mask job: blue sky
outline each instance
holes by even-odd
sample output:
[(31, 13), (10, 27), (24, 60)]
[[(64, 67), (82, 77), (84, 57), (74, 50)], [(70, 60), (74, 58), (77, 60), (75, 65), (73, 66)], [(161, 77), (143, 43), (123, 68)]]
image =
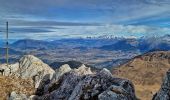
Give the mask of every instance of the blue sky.
[(0, 36), (4, 37), (3, 33), (6, 21), (9, 21), (10, 29), (10, 38), (15, 39), (27, 38), (40, 39), (50, 39), (61, 38), (78, 37), (97, 36), (106, 35), (125, 36), (127, 37), (134, 36), (138, 37), (145, 36), (159, 35), (170, 34), (170, 0), (0, 0)]

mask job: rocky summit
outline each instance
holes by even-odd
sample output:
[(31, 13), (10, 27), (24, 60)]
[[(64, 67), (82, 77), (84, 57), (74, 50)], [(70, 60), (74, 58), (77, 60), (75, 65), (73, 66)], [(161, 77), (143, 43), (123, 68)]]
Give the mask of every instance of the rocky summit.
[[(3, 65), (3, 66), (5, 73), (2, 74), (7, 76), (8, 77), (15, 76), (21, 79), (32, 79), (32, 81), (37, 84), (34, 84), (34, 88), (36, 88), (35, 92), (29, 95), (24, 92), (20, 91), (20, 92), (13, 90), (11, 92), (8, 98), (10, 100), (137, 100), (137, 98), (135, 94), (135, 90), (132, 82), (126, 79), (123, 79), (115, 77), (111, 74), (109, 70), (105, 69), (104, 69), (100, 71), (93, 72), (92, 73), (91, 68), (87, 67), (83, 64), (79, 67), (77, 68), (71, 69), (69, 65), (65, 64), (60, 67), (59, 69), (53, 70), (47, 65), (37, 58), (31, 55), (28, 55), (23, 57), (15, 64), (13, 64), (9, 66), (9, 68)], [(7, 68), (8, 69), (10, 69), (8, 74), (7, 72)], [(11, 67), (15, 65), (16, 67), (17, 68)]]
[[(38, 96), (38, 95), (33, 97), (32, 99), (43, 100), (137, 100), (135, 93), (135, 91), (132, 83), (128, 80), (117, 78), (113, 77), (111, 73), (106, 69), (104, 69), (99, 72), (89, 74), (87, 70), (82, 73), (77, 71), (78, 70), (71, 70), (71, 71), (66, 73), (57, 81), (48, 87), (48, 92)], [(86, 69), (85, 67), (84, 70)], [(88, 73), (83, 73), (86, 72)], [(32, 97), (27, 97), (30, 98)]]

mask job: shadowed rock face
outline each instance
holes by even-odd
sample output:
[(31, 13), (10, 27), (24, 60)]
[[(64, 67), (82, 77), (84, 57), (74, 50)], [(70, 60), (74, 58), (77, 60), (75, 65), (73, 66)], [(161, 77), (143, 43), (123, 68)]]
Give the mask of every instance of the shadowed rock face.
[[(49, 88), (49, 93), (48, 93), (38, 99), (51, 100), (136, 100), (135, 91), (132, 83), (128, 80), (117, 78), (113, 77), (111, 73), (106, 69), (101, 70), (100, 72), (94, 73), (90, 73), (90, 71), (85, 67), (80, 67), (79, 69), (73, 70), (69, 72), (64, 74), (59, 80), (50, 87)], [(81, 72), (80, 70), (81, 68)]]
[(169, 72), (167, 72), (162, 84), (162, 85), (159, 91), (154, 95), (153, 100), (170, 100), (170, 70), (167, 71)]

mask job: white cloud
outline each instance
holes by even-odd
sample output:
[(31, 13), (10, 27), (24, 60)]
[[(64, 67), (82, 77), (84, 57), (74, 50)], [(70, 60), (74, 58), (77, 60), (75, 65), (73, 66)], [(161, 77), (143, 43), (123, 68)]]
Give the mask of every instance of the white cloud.
[[(96, 36), (107, 35), (124, 36), (126, 37), (133, 36), (139, 37), (144, 36), (161, 35), (170, 34), (170, 28), (162, 28), (156, 27), (142, 26), (138, 26), (126, 25), (128, 26), (120, 25), (105, 25), (101, 26), (70, 26), (64, 27), (62, 27), (66, 29), (61, 30), (52, 30), (56, 32), (51, 33), (52, 36), (56, 36), (55, 35), (63, 37), (65, 36), (68, 37), (68, 36), (71, 37), (79, 37)], [(50, 36), (50, 34), (47, 35)]]
[[(135, 36), (135, 37), (148, 36), (159, 35), (157, 36), (168, 34), (170, 34), (170, 28), (151, 27), (147, 26), (140, 26), (126, 25), (128, 26), (122, 25), (118, 25), (106, 24), (108, 25), (98, 26), (60, 26), (61, 29), (58, 29), (58, 27), (54, 27), (48, 30), (52, 31), (50, 32), (41, 32), (37, 33), (35, 32), (25, 33), (20, 32), (10, 33), (10, 35), (9, 35), (11, 39), (31, 38), (34, 39), (55, 39), (59, 38), (80, 37), (85, 37), (89, 36), (94, 37), (105, 35), (109, 35), (120, 36), (128, 37)], [(0, 35), (3, 37), (4, 37), (2, 34)]]

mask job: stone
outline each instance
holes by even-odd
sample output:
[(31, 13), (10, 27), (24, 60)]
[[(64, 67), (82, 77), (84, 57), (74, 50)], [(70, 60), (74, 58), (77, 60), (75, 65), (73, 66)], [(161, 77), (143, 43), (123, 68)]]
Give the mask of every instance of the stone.
[(59, 69), (56, 69), (54, 76), (53, 74), (53, 79), (51, 80), (55, 81), (58, 81), (59, 77), (60, 77), (64, 74), (72, 70), (68, 64), (66, 64), (62, 65)]
[(53, 86), (49, 87), (49, 91), (48, 95), (44, 95), (40, 98), (43, 100), (43, 99), (46, 100), (137, 100), (133, 84), (129, 80), (117, 78), (113, 77), (111, 73), (106, 69), (104, 69), (99, 72), (95, 73), (91, 73), (88, 68), (84, 67), (79, 68), (79, 70), (77, 69), (64, 74)]
[(50, 83), (44, 86), (44, 93), (47, 93), (48, 92), (48, 88), (51, 87), (52, 87), (53, 83), (54, 85), (56, 81), (57, 82), (62, 75), (72, 70), (68, 64), (65, 64), (60, 67), (61, 68), (56, 69), (56, 70), (52, 78)]
[(12, 92), (11, 93), (9, 97), (9, 100), (28, 100), (28, 97), (24, 94), (18, 94), (14, 91)]
[(81, 75), (90, 74), (92, 74), (92, 72), (90, 68), (91, 67), (86, 67), (83, 63), (78, 69), (74, 69), (74, 71)]

